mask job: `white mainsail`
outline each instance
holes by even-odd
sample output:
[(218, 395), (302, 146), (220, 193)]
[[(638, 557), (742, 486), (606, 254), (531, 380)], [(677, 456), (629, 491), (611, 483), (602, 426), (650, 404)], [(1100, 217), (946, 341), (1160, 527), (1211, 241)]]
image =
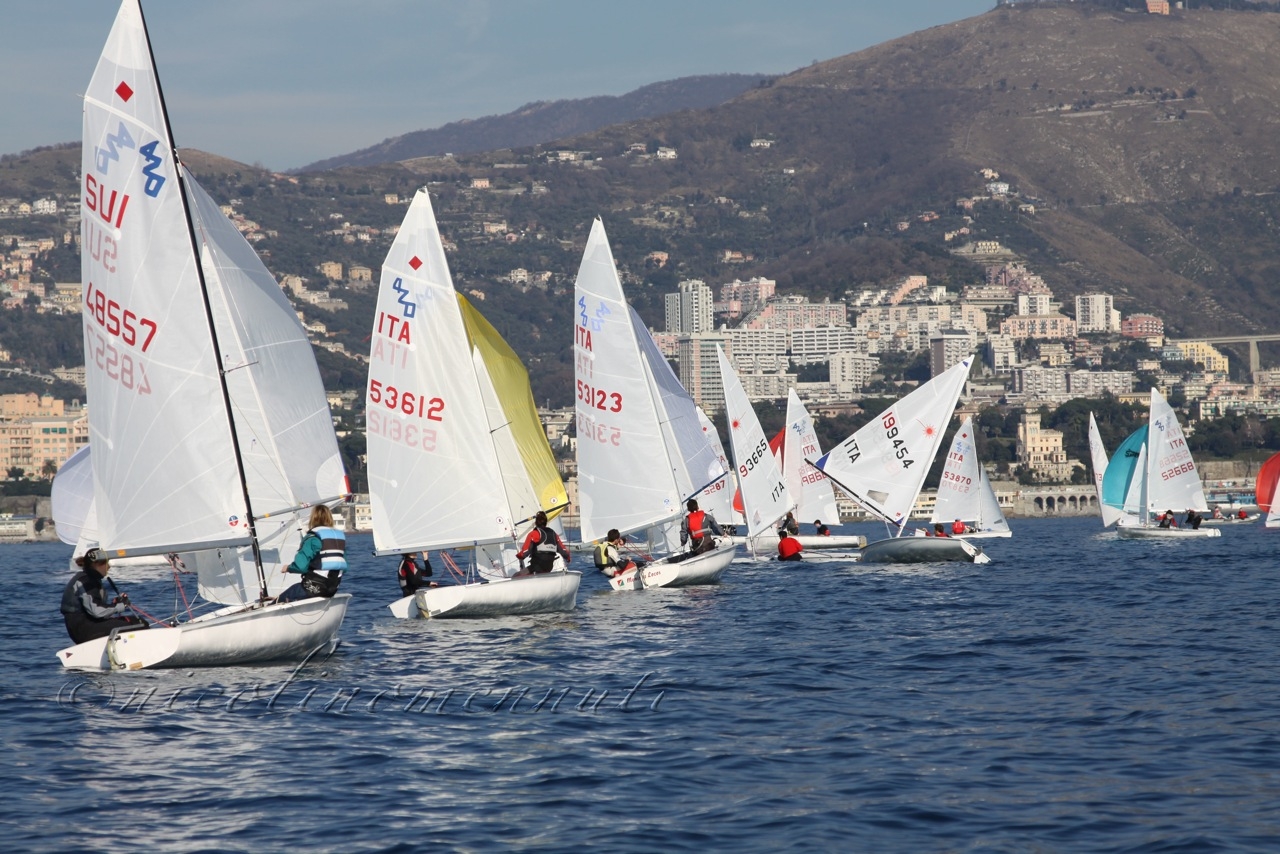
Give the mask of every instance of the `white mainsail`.
[(135, 1), (122, 5), (85, 97), (81, 226), (86, 368), (97, 533), (103, 547), (119, 555), (196, 551), (202, 596), (221, 603), (255, 600), (262, 588), (250, 533), (251, 511), (268, 594), (288, 583), (274, 568), (293, 556), (299, 536), (297, 512), (344, 495), (346, 484), (328, 405), (309, 342), (296, 313), (259, 257), (183, 165), (176, 162), (141, 12)]
[(748, 537), (754, 537), (769, 529), (793, 507), (794, 503), (756, 414), (734, 369), (717, 344), (717, 354), (724, 394), (732, 452), (741, 491)]
[(896, 526), (899, 535), (912, 509), (965, 383), (973, 359), (965, 359), (904, 397), (813, 463), (863, 506)]
[(981, 477), (974, 439), (971, 417), (966, 416), (954, 435), (938, 485), (936, 499), (931, 519), (932, 523), (949, 523), (955, 520), (971, 521), (977, 518), (980, 499)]
[(820, 521), (837, 525), (840, 520), (830, 480), (807, 460), (819, 458), (822, 453), (811, 416), (792, 387), (788, 394), (786, 433), (783, 446), (783, 473), (788, 490), (796, 504), (796, 515), (801, 522)]
[(369, 485), (375, 551), (381, 554), (506, 541), (514, 537), (508, 502), (472, 354), (428, 193), (418, 190), (384, 262), (372, 334), (366, 402)]
[(575, 285), (575, 321), (574, 330), (576, 449), (579, 479), (580, 535), (583, 542), (599, 540), (613, 527), (625, 534), (676, 518), (682, 511), (682, 496), (673, 471), (659, 413), (603, 225), (598, 218), (593, 223)]
[(1147, 486), (1145, 508), (1158, 514), (1170, 508), (1179, 513), (1189, 509), (1207, 511), (1208, 507), (1198, 473), (1176, 415), (1160, 392), (1153, 388), (1151, 392), (1149, 422), (1146, 476)]
[(104, 549), (133, 554), (249, 543), (248, 512), (219, 375), (220, 363), (214, 348), (178, 170), (140, 8), (136, 3), (123, 3), (85, 95), (83, 123), (81, 223), (84, 336), (90, 443), (100, 451), (92, 455), (99, 535)]
[(1099, 506), (1104, 527), (1108, 527), (1117, 522), (1124, 516), (1123, 512), (1117, 508), (1110, 507), (1104, 503), (1102, 484), (1109, 461), (1107, 453), (1098, 429), (1095, 417), (1091, 411), (1089, 418), (1089, 442), (1095, 487)]

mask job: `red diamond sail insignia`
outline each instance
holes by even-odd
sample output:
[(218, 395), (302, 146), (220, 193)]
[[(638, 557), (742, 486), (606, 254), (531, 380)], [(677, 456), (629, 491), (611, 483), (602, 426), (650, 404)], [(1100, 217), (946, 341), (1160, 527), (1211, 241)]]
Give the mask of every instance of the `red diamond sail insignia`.
[(423, 263), (415, 254), (408, 263), (411, 268), (416, 271), (421, 267)]
[(134, 92), (125, 81), (121, 81), (114, 91), (123, 101), (128, 102), (131, 98)]

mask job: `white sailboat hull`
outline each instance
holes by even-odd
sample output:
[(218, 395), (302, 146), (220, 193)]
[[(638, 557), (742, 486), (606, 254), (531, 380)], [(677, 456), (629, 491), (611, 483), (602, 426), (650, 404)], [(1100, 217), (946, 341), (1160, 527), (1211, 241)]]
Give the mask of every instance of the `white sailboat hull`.
[(717, 583), (736, 554), (737, 546), (727, 538), (723, 538), (714, 550), (674, 563), (667, 559), (656, 561), (643, 567), (640, 572), (643, 587), (679, 587)]
[(861, 563), (890, 563), (903, 564), (953, 562), (987, 563), (991, 560), (977, 547), (958, 538), (944, 537), (915, 537), (907, 536), (881, 540), (870, 543), (861, 550)]
[(402, 619), (427, 618), (489, 618), (569, 611), (574, 609), (581, 576), (576, 570), (515, 578), (504, 581), (481, 582), (422, 589), (389, 605), (392, 615)]
[[(858, 535), (840, 535), (822, 536), (814, 534), (801, 534), (791, 537), (799, 542), (805, 551), (822, 550), (839, 550), (846, 551), (859, 549), (867, 544), (866, 538)], [(757, 550), (771, 549), (776, 550), (779, 540), (777, 532), (765, 532), (754, 538), (736, 536), (727, 538), (736, 544), (751, 548), (753, 544)]]
[(1249, 524), (1257, 522), (1262, 514), (1252, 514), (1243, 519), (1237, 517), (1223, 518), (1218, 519), (1210, 518), (1203, 519), (1201, 524), (1206, 525), (1219, 526), (1237, 524)]
[(334, 642), (343, 621), (351, 595), (340, 593), (331, 598), (311, 598), (295, 602), (248, 607), (236, 606), (221, 609), (172, 628), (158, 627), (145, 630), (118, 633), (115, 639), (100, 638), (61, 650), (57, 656), (66, 669), (133, 670), (157, 667), (188, 667), (233, 666), (275, 661), (300, 660), (320, 647)]
[(962, 534), (964, 535), (950, 535), (955, 538), (967, 540), (980, 539), (1005, 538), (1012, 538), (1012, 530), (1004, 530), (1002, 531), (984, 531)]
[(1221, 530), (1217, 528), (1202, 528), (1198, 529), (1184, 528), (1161, 528), (1153, 526), (1149, 527), (1138, 525), (1133, 526), (1119, 525), (1116, 530), (1119, 537), (1127, 539), (1181, 539), (1214, 538), (1223, 536)]

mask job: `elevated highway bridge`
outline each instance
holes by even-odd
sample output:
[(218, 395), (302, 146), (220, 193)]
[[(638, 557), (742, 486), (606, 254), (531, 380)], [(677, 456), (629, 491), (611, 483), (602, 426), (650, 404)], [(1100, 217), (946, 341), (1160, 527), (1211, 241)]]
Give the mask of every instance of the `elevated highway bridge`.
[(1200, 337), (1181, 339), (1166, 339), (1166, 343), (1175, 345), (1186, 343), (1199, 342), (1213, 345), (1222, 344), (1247, 344), (1248, 348), (1250, 368), (1250, 375), (1260, 370), (1260, 360), (1258, 348), (1258, 342), (1275, 342), (1280, 341), (1280, 334), (1251, 334), (1246, 335), (1215, 337)]

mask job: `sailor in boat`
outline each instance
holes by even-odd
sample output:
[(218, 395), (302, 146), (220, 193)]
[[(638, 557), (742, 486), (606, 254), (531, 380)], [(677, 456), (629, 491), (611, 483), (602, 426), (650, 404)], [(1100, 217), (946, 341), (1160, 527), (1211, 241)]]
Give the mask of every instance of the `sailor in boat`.
[(699, 509), (697, 499), (689, 498), (686, 504), (687, 513), (682, 521), (680, 537), (681, 545), (689, 548), (688, 555), (692, 556), (713, 550), (717, 545), (712, 535), (723, 536), (723, 531), (710, 512)]
[(1241, 508), (1238, 512), (1237, 517), (1238, 519), (1243, 520), (1247, 519), (1248, 517), (1247, 511)]
[(953, 536), (957, 536), (972, 532), (961, 519), (955, 519), (951, 528), (951, 533)]
[(597, 570), (609, 577), (614, 577), (624, 572), (643, 566), (643, 562), (639, 563), (629, 557), (622, 558), (619, 550), (624, 547), (625, 540), (616, 529), (610, 529), (604, 540), (596, 544), (594, 551), (594, 562)]
[[(557, 533), (548, 527), (548, 517), (544, 511), (538, 511), (535, 517), (535, 526), (528, 534), (521, 549), (516, 555), (522, 568), (519, 574), (542, 574), (552, 572), (556, 554), (560, 554), (567, 568), (570, 561), (570, 553)], [(530, 562), (526, 573), (524, 569), (524, 561), (527, 556)]]
[(292, 563), (282, 568), (282, 572), (302, 574), (301, 580), (283, 591), (277, 598), (277, 602), (289, 602), (315, 597), (332, 597), (337, 591), (347, 564), (345, 556), (345, 533), (334, 526), (333, 516), (329, 508), (323, 504), (312, 508), (309, 521), (309, 528)]
[(935, 537), (948, 538), (948, 534), (946, 532), (942, 523), (935, 523), (933, 531), (931, 533), (927, 528), (925, 531), (925, 536), (931, 536)]
[(1221, 509), (1220, 505), (1215, 505), (1212, 512), (1212, 518), (1216, 520), (1222, 519), (1224, 518)]
[(1166, 510), (1166, 512), (1160, 516), (1158, 526), (1160, 528), (1176, 528), (1177, 524), (1176, 519), (1171, 510)]
[(1204, 518), (1195, 510), (1190, 508), (1187, 510), (1184, 524), (1188, 527), (1194, 530), (1199, 528), (1199, 527)]
[(778, 561), (800, 561), (803, 559), (801, 553), (803, 549), (802, 544), (787, 531), (783, 528), (779, 533), (778, 556)]
[(423, 551), (421, 563), (417, 558), (417, 553), (403, 553), (397, 573), (398, 581), (403, 596), (412, 596), (419, 588), (438, 587), (437, 583), (431, 580), (433, 572), (429, 559), (429, 553)]
[(814, 525), (816, 534), (820, 536), (830, 536), (830, 529), (820, 520), (815, 520)]
[(785, 517), (779, 524), (778, 530), (780, 534), (784, 530), (788, 533), (794, 536), (799, 534), (799, 525), (792, 512), (788, 511)]
[[(69, 636), (77, 644), (107, 636), (116, 628), (133, 630), (148, 629), (148, 624), (139, 617), (122, 615), (130, 605), (127, 594), (120, 593), (113, 581), (107, 578), (110, 566), (107, 556), (97, 548), (74, 560), (80, 570), (64, 589), (60, 608)], [(108, 604), (103, 584), (104, 580), (115, 594)]]

